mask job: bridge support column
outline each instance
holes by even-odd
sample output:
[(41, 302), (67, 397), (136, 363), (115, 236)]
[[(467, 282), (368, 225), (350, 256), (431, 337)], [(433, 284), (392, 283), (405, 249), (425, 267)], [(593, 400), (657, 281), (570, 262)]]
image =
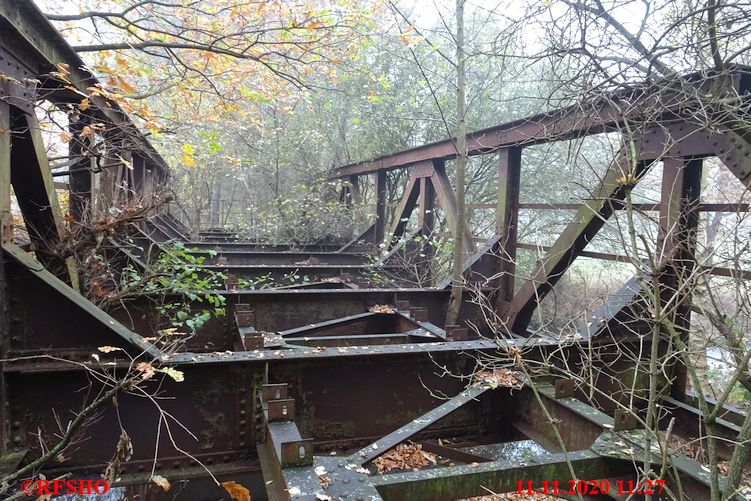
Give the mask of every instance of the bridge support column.
[(495, 233), (500, 237), (497, 252), (498, 257), (494, 271), (498, 277), (498, 291), (496, 297), (496, 305), (507, 305), (513, 297), (514, 289), (519, 199), (521, 160), (521, 147), (512, 147), (501, 150), (499, 154), (498, 175), (498, 186)]
[(377, 245), (384, 241), (386, 221), (386, 198), (387, 194), (386, 177), (386, 171), (380, 170), (375, 173), (375, 211), (376, 219), (375, 223), (374, 242)]
[[(667, 158), (663, 161), (660, 214), (660, 232), (657, 244), (656, 261), (665, 267), (659, 279), (659, 289), (663, 304), (668, 301), (676, 307), (669, 314), (684, 346), (688, 347), (693, 283), (691, 275), (694, 269), (698, 212), (703, 162), (701, 159)], [(683, 398), (687, 385), (687, 375), (685, 366), (679, 361), (675, 368), (672, 394), (677, 398)]]

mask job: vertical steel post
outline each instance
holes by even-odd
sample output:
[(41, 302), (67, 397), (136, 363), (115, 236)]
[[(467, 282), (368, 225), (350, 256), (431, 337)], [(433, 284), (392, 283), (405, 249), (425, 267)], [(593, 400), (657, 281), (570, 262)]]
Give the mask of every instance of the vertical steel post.
[[(659, 263), (667, 265), (659, 279), (659, 290), (664, 302), (667, 300), (676, 305), (671, 319), (680, 334), (683, 344), (688, 346), (692, 297), (689, 277), (694, 270), (695, 258), (696, 234), (698, 223), (698, 205), (700, 197), (703, 161), (699, 159), (667, 158), (663, 162), (663, 172), (661, 189), (660, 222), (660, 231), (655, 255)], [(678, 362), (674, 374), (676, 378), (672, 390), (674, 397), (681, 398), (685, 393), (687, 381), (686, 367)]]
[(374, 243), (377, 245), (384, 241), (386, 221), (386, 197), (387, 193), (386, 178), (386, 171), (380, 170), (375, 173), (375, 216), (376, 214)]
[(495, 232), (499, 237), (498, 255), (496, 272), (499, 277), (499, 286), (496, 298), (496, 305), (501, 301), (505, 303), (510, 302), (514, 292), (514, 286), (518, 217), (521, 163), (521, 147), (512, 147), (504, 149), (499, 152), (498, 177), (498, 185)]

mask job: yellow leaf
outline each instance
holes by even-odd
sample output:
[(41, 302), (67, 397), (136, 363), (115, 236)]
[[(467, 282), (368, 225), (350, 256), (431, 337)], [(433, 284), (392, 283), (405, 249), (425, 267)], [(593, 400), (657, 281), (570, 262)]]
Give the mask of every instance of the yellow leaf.
[(190, 144), (187, 143), (183, 145), (181, 149), (185, 154), (190, 155), (194, 155), (195, 151), (194, 147)]
[(191, 156), (187, 154), (183, 154), (181, 159), (183, 164), (187, 167), (194, 167), (196, 164), (195, 159)]
[(183, 372), (170, 367), (159, 369), (159, 372), (166, 374), (171, 377), (174, 381), (179, 382), (184, 382), (184, 376)]
[(101, 88), (102, 87), (93, 86), (87, 88), (86, 91), (93, 95), (95, 94), (104, 97), (108, 97), (108, 92)]
[(250, 501), (251, 499), (250, 493), (248, 489), (241, 485), (233, 481), (222, 482), (222, 485), (229, 494), (232, 499), (239, 501)]
[(159, 475), (154, 475), (151, 479), (152, 482), (163, 489), (165, 492), (170, 490), (171, 486), (170, 482), (165, 478)]
[(406, 44), (410, 43), (409, 42), (409, 38), (408, 36), (404, 34), (400, 34), (400, 39)]
[(136, 92), (136, 88), (131, 85), (122, 78), (118, 76), (117, 81), (118, 85), (117, 85), (120, 89), (126, 93), (130, 94), (134, 94)]
[(119, 159), (126, 167), (127, 168), (132, 171), (133, 169), (133, 167), (132, 162), (129, 161), (120, 155), (117, 155)]
[(84, 98), (79, 104), (78, 106), (81, 111), (84, 111), (88, 109), (90, 105), (89, 99), (88, 98)]
[(69, 143), (72, 140), (73, 136), (70, 132), (64, 131), (60, 133), (60, 138), (61, 142), (65, 143)]
[(118, 347), (108, 346), (101, 346), (97, 348), (99, 352), (106, 353), (110, 353), (116, 351), (122, 351), (122, 349)]
[(72, 85), (65, 85), (64, 88), (80, 95), (85, 97), (87, 95), (86, 94), (82, 92), (76, 87)]

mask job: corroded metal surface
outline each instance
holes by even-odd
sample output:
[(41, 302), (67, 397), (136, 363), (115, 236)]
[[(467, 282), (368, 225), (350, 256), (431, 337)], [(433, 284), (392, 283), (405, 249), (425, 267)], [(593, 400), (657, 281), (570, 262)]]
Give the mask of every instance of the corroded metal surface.
[[(638, 106), (626, 118), (607, 105), (559, 110), (469, 134), (470, 154), (499, 153), (496, 234), (475, 252), (467, 246), (466, 277), (488, 297), (515, 336), (505, 340), (474, 336), (467, 326), (470, 320), (485, 334), (493, 333), (476, 307), (466, 300), (456, 325), (444, 325), (450, 293), (443, 286), (374, 288), (367, 277), (373, 270), (399, 271), (394, 259), (424, 248), (394, 242), (393, 236), (430, 235), (435, 228), (434, 207), (440, 206), (451, 228), (456, 223), (455, 196), (443, 162), (456, 154), (451, 139), (335, 170), (331, 177), (350, 179), (342, 203), (359, 200), (358, 175), (375, 174), (375, 222), (349, 243), (293, 247), (242, 242), (234, 234), (218, 229), (194, 234), (170, 214), (158, 214), (111, 239), (124, 260), (145, 268), (149, 256), (178, 241), (208, 261), (209, 269), (234, 274), (225, 291), (228, 315), (210, 319), (179, 353), (166, 355), (148, 340), (167, 325), (152, 302), (141, 298), (102, 312), (77, 292), (75, 272), (43, 247), (59, 238), (60, 212), (32, 106), (39, 90), (32, 80), (44, 81), (45, 99), (62, 106), (80, 99), (75, 89), (84, 90), (96, 80), (31, 1), (0, 0), (0, 71), (17, 81), (0, 80), (0, 129), (25, 124), (23, 134), (0, 133), (0, 209), (3, 249), (0, 271), (0, 357), (0, 452), (2, 464), (14, 468), (38, 457), (41, 443), (54, 443), (62, 428), (136, 360), (181, 370), (185, 380), (180, 383), (161, 373), (143, 384), (159, 398), (160, 410), (146, 395), (123, 391), (88, 423), (70, 451), (45, 467), (45, 474), (99, 475), (110, 461), (123, 429), (128, 431), (134, 454), (119, 467), (122, 485), (148, 483), (153, 471), (174, 480), (191, 479), (190, 498), (219, 496), (205, 480), (210, 476), (245, 482), (255, 499), (274, 498), (314, 499), (317, 494), (388, 499), (448, 499), (485, 493), (482, 489), (515, 490), (518, 479), (537, 481), (569, 478), (571, 464), (581, 478), (634, 476), (633, 465), (611, 448), (618, 440), (639, 447), (637, 413), (614, 412), (613, 403), (589, 398), (573, 380), (511, 390), (470, 386), (477, 357), (505, 357), (515, 348), (525, 348), (528, 359), (580, 364), (581, 353), (556, 339), (531, 336), (526, 327), (538, 303), (578, 256), (619, 259), (583, 250), (631, 188), (618, 181), (631, 158), (621, 155), (597, 189), (597, 199), (558, 207), (580, 211), (535, 269), (532, 277), (515, 292), (512, 281), (516, 234), (519, 207), (518, 193), (524, 146), (610, 131), (625, 119), (638, 119)], [(702, 157), (717, 155), (743, 183), (751, 183), (748, 147), (726, 130), (704, 130), (675, 119), (668, 124), (652, 123), (636, 141), (640, 173), (666, 152), (671, 156), (660, 203), (641, 208), (660, 211), (661, 239), (669, 249), (692, 249), (679, 230), (690, 230), (696, 219), (685, 200), (697, 199)], [(117, 125), (119, 137), (107, 145), (133, 159), (141, 177), (133, 192), (165, 182), (168, 167), (117, 105), (93, 98), (89, 116)], [(619, 318), (644, 314), (633, 280), (583, 328), (581, 344), (609, 355), (599, 334), (617, 335), (627, 345), (634, 340), (616, 329)], [(376, 476), (371, 461), (406, 439), (421, 441), (427, 450), (461, 464)], [(524, 464), (481, 457), (464, 446), (508, 443), (531, 438), (548, 452)], [(9, 242), (11, 184), (36, 247), (35, 256)], [(694, 436), (698, 412), (681, 389), (664, 406), (676, 420), (675, 431)], [(408, 184), (392, 221), (386, 221), (387, 170), (409, 168)], [(675, 462), (692, 493), (702, 499), (708, 484), (699, 464), (681, 456)], [(614, 383), (630, 362), (603, 364), (599, 389), (613, 400), (624, 399)], [(738, 429), (738, 414), (727, 412), (719, 424), (725, 455)], [(278, 282), (274, 290), (237, 290), (241, 280), (268, 274)], [(73, 89), (47, 77), (59, 62), (69, 64)], [(90, 189), (88, 173), (70, 184), (77, 197)], [(366, 250), (384, 244), (390, 252), (375, 264)], [(739, 88), (748, 88), (749, 73), (741, 67), (734, 81)], [(668, 104), (641, 95), (643, 107)], [(408, 231), (406, 223), (416, 209), (418, 227)], [(641, 374), (633, 375), (636, 390), (643, 388)], [(291, 273), (304, 278), (281, 285)], [(675, 264), (687, 270), (690, 255)], [(713, 210), (741, 210), (730, 204)], [(320, 476), (330, 477), (325, 490)]]

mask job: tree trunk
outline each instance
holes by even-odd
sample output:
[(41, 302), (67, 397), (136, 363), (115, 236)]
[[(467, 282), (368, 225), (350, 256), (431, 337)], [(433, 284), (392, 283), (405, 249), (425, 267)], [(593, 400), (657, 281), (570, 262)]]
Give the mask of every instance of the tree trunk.
[(454, 244), (451, 304), (447, 316), (447, 325), (456, 323), (462, 301), (463, 283), (463, 265), (465, 257), (464, 252), (464, 238), (466, 221), (465, 194), (465, 172), (467, 160), (466, 135), (466, 124), (465, 120), (466, 110), (466, 96), (464, 38), (464, 0), (456, 0), (456, 21), (457, 25), (456, 38), (456, 71), (457, 81), (456, 104), (457, 127), (456, 132), (456, 186), (457, 214), (453, 238)]

